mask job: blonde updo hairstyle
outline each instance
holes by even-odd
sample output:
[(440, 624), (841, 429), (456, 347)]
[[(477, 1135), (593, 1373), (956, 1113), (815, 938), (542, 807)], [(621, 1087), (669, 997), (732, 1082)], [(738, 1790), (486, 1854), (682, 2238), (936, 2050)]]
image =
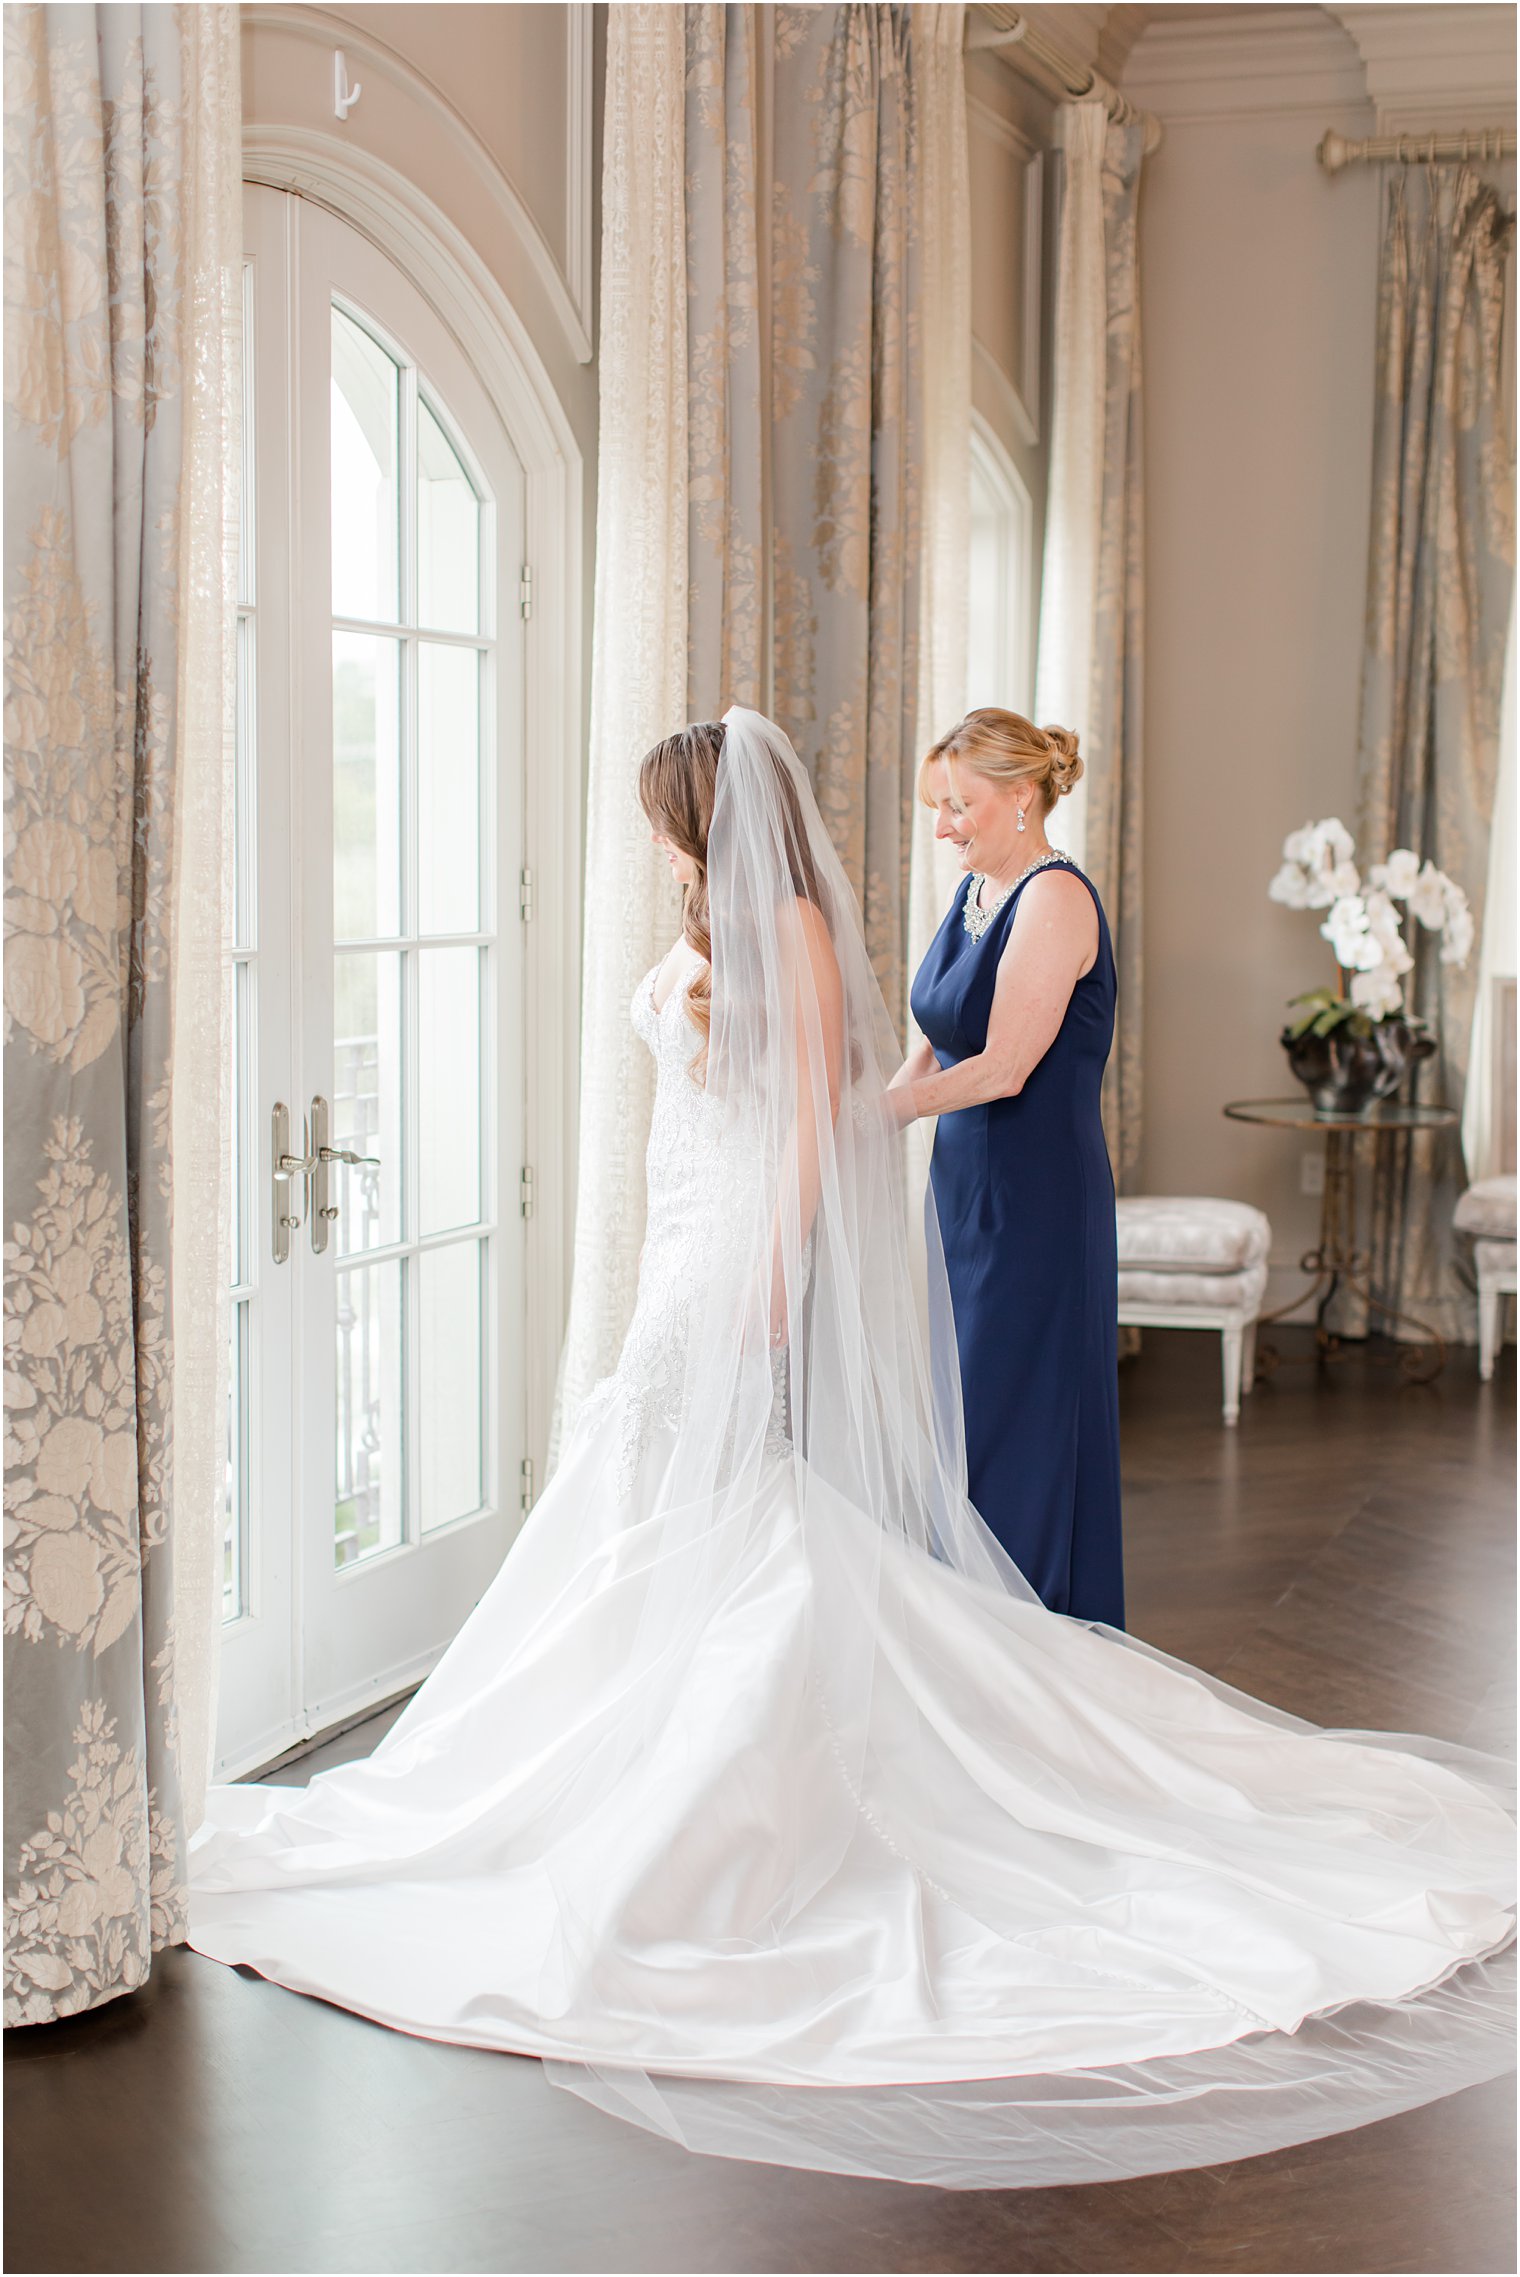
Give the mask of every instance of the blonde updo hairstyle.
[(929, 771), (938, 760), (946, 763), (953, 793), (958, 766), (963, 765), (1003, 790), (1021, 782), (1035, 783), (1042, 801), (1042, 814), (1049, 814), (1059, 797), (1070, 792), (1084, 772), (1076, 731), (1060, 726), (1041, 728), (1019, 714), (997, 707), (982, 707), (968, 713), (932, 746), (921, 764), (918, 781), (919, 796), (926, 804), (934, 804), (928, 785)]

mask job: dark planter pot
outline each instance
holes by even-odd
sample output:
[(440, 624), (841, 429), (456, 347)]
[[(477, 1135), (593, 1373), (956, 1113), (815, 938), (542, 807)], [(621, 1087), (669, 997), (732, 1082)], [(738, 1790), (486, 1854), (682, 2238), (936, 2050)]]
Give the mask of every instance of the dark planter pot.
[(1310, 1032), (1295, 1038), (1285, 1029), (1281, 1038), (1293, 1075), (1308, 1089), (1315, 1114), (1330, 1119), (1359, 1114), (1369, 1108), (1376, 1097), (1378, 1083), (1386, 1077), (1386, 1066), (1373, 1036), (1360, 1037), (1342, 1028), (1320, 1037)]
[(1373, 1037), (1383, 1061), (1384, 1071), (1373, 1095), (1378, 1099), (1393, 1097), (1408, 1072), (1421, 1061), (1436, 1054), (1436, 1038), (1422, 1026), (1415, 1026), (1401, 1015), (1375, 1023)]
[(1435, 1037), (1400, 1016), (1375, 1023), (1369, 1035), (1359, 1036), (1344, 1026), (1323, 1037), (1308, 1033), (1295, 1038), (1285, 1029), (1280, 1037), (1293, 1073), (1309, 1092), (1315, 1114), (1329, 1119), (1366, 1113), (1377, 1101), (1393, 1096), (1410, 1068), (1436, 1051)]

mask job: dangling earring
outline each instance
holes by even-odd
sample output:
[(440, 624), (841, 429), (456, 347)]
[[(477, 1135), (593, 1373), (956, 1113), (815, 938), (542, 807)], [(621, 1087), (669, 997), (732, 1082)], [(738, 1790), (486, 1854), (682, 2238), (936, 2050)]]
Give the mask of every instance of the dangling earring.
[(1026, 829), (1025, 810), (1021, 805), (1017, 811), (1017, 830), (1021, 833)]

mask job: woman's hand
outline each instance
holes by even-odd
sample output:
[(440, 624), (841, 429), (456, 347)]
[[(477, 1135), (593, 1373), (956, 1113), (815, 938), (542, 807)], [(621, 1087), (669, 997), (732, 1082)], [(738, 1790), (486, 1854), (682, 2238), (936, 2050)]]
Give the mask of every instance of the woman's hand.
[(937, 1064), (932, 1047), (921, 1037), (892, 1079), (880, 1103), (881, 1112), (890, 1129), (899, 1130), (919, 1117), (920, 1109), (914, 1097), (914, 1083), (936, 1072)]
[(899, 1077), (882, 1093), (876, 1104), (876, 1109), (889, 1132), (896, 1133), (917, 1119), (920, 1111), (914, 1099), (913, 1079), (905, 1081)]

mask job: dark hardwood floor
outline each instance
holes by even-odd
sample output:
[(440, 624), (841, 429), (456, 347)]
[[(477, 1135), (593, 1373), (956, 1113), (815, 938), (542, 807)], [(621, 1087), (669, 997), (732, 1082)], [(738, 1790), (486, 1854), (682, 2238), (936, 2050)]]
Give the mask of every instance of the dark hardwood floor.
[[(146, 1987), (86, 2016), (7, 2035), (6, 2268), (12, 2272), (996, 2271), (1001, 2272), (1503, 2272), (1515, 2270), (1513, 2105), (1508, 2083), (1477, 2089), (1371, 2128), (1233, 2166), (1078, 2189), (947, 2194), (691, 2157), (550, 2089), (535, 2062), (413, 2040), (178, 1949), (158, 1955)], [(1426, 1731), (1506, 1751), (1513, 1745), (1514, 1366), (1480, 1387), (1472, 1352), (1456, 1352), (1436, 1386), (1406, 1387), (1392, 1369), (1360, 1355), (1324, 1371), (1289, 1364), (1248, 1399), (1238, 1431), (1220, 1426), (1217, 1340), (1148, 1331), (1144, 1353), (1121, 1369), (1131, 1627), (1157, 1644), (1318, 1721)], [(374, 1745), (387, 1718), (377, 1717), (277, 1775), (288, 1784)]]

